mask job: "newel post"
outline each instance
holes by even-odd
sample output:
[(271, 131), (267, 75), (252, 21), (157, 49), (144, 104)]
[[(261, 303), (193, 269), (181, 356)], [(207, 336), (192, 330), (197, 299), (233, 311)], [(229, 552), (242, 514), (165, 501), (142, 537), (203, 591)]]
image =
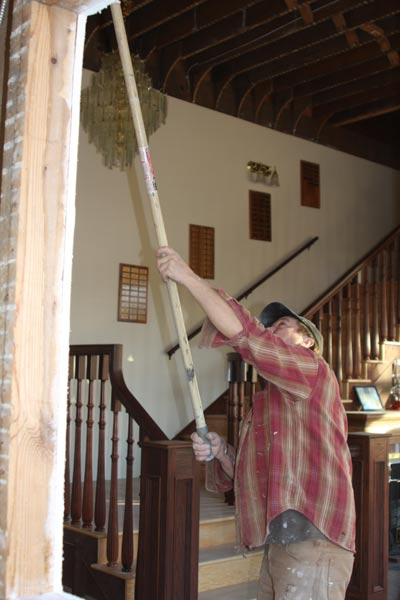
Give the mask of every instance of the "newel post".
[(165, 441), (155, 442), (145, 441), (141, 443), (142, 453), (140, 493), (140, 515), (135, 597), (140, 599), (163, 600), (196, 600), (198, 587), (199, 523), (199, 464), (195, 461), (191, 443), (182, 441)]

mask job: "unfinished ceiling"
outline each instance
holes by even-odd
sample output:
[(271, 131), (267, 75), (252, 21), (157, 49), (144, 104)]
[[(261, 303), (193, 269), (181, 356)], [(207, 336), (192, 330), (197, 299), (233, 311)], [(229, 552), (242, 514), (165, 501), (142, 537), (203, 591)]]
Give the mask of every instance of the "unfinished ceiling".
[[(122, 6), (131, 51), (142, 58), (155, 87), (172, 96), (287, 133), (298, 136), (385, 164), (400, 168), (399, 136), (400, 128), (400, 0), (196, 0), (124, 0)], [(110, 12), (108, 10), (88, 18), (86, 35), (84, 67), (95, 71), (100, 67), (102, 54), (115, 50), (116, 42)]]

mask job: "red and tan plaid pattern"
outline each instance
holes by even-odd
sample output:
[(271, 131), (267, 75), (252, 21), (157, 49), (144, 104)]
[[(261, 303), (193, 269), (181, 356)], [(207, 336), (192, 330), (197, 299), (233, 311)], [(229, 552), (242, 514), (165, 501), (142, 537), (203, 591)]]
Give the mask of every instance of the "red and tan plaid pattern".
[[(241, 305), (221, 291), (221, 295), (229, 302), (243, 325), (243, 331), (230, 341), (221, 335), (208, 320), (204, 325), (201, 347), (228, 345), (241, 354), (244, 360), (254, 366), (267, 383), (265, 390), (255, 395), (252, 409), (243, 422), (237, 454), (234, 487), (235, 491), (238, 535), (241, 544), (249, 548), (264, 545), (270, 520), (289, 509), (296, 510), (305, 515), (329, 540), (350, 551), (355, 550), (355, 508), (351, 475), (352, 471), (351, 458), (347, 443), (347, 421), (335, 375), (323, 358), (306, 348), (287, 344), (267, 330)], [(223, 473), (217, 460), (212, 462), (207, 468), (207, 488), (216, 491), (227, 491), (233, 484)]]

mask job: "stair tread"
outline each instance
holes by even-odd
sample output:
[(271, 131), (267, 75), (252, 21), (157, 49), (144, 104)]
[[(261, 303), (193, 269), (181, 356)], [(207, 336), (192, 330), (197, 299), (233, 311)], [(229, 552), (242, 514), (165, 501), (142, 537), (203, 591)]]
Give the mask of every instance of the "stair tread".
[(234, 519), (235, 511), (234, 507), (226, 504), (225, 499), (223, 494), (216, 494), (208, 491), (203, 488), (200, 493), (200, 519), (201, 523), (216, 520)]
[(101, 563), (94, 563), (90, 565), (94, 570), (103, 572), (104, 573), (111, 574), (116, 577), (120, 579), (127, 580), (135, 579), (135, 573), (136, 567), (135, 562), (131, 571), (127, 572), (122, 571), (122, 567), (121, 563), (116, 563), (115, 565), (111, 566)]
[(252, 550), (241, 550), (237, 544), (227, 543), (216, 546), (212, 546), (200, 548), (199, 553), (199, 564), (204, 564), (209, 562), (213, 562), (221, 560), (234, 559), (245, 559), (248, 557), (264, 552), (264, 547), (256, 548)]
[(206, 592), (200, 592), (198, 596), (199, 600), (256, 600), (257, 592), (257, 581), (253, 581), (225, 587), (214, 590), (204, 591)]

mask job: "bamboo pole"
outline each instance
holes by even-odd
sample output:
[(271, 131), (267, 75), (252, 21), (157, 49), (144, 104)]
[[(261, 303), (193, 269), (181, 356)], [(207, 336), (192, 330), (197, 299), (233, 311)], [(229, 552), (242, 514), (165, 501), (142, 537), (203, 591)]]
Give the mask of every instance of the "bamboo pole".
[[(159, 246), (168, 246), (168, 242), (158, 195), (156, 183), (144, 124), (126, 32), (121, 8), (119, 3), (115, 3), (110, 6), (125, 80), (140, 156), (145, 179), (148, 197), (150, 202), (157, 240)], [(184, 322), (177, 286), (174, 281), (168, 280), (167, 285), (168, 292), (185, 368), (191, 397), (197, 432), (203, 439), (208, 431), (204, 416), (198, 385)]]

